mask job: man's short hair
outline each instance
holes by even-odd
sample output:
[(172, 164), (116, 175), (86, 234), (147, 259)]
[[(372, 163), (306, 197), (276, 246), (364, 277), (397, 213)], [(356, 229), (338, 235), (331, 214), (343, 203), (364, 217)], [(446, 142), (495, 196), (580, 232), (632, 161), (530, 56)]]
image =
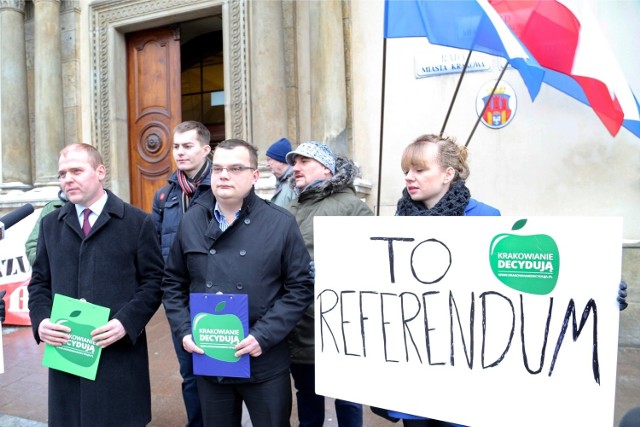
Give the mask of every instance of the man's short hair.
[(220, 149), (226, 149), (230, 150), (238, 147), (242, 147), (246, 148), (249, 152), (250, 156), (250, 162), (252, 167), (257, 168), (258, 166), (258, 156), (256, 147), (249, 143), (243, 140), (237, 139), (229, 139), (221, 142), (217, 145), (214, 151)]
[(177, 125), (174, 129), (174, 134), (180, 133), (184, 133), (192, 130), (196, 130), (197, 138), (201, 145), (208, 145), (210, 142), (210, 132), (208, 128), (203, 124), (197, 121), (185, 121)]
[(98, 150), (94, 146), (84, 143), (73, 143), (64, 147), (59, 153), (60, 157), (65, 156), (69, 153), (73, 151), (84, 151), (87, 155), (91, 166), (95, 169), (104, 164), (102, 157)]

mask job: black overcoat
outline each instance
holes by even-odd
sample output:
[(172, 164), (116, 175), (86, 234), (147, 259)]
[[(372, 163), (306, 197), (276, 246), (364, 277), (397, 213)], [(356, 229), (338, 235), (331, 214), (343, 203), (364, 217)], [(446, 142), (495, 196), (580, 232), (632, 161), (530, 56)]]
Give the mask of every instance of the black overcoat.
[(288, 211), (257, 196), (252, 188), (246, 197), (236, 220), (223, 233), (212, 212), (216, 200), (210, 192), (198, 198), (185, 214), (181, 222), (167, 261), (163, 283), (165, 310), (174, 333), (181, 340), (186, 335), (191, 333), (191, 321), (189, 309), (189, 292), (202, 293), (247, 294), (249, 302), (249, 332), (261, 345), (262, 355), (250, 359), (251, 378), (247, 379), (224, 377), (207, 377), (212, 381), (231, 383), (247, 381), (261, 382), (289, 370), (289, 353), (286, 337), (313, 300), (313, 284), (309, 272), (310, 257), (304, 246), (304, 242), (294, 218)]
[(41, 224), (31, 282), (28, 287), (30, 316), (35, 339), (39, 343), (38, 326), (43, 319), (50, 317), (53, 294), (59, 293), (110, 308), (110, 319), (117, 318), (126, 329), (126, 336), (103, 350), (95, 382), (52, 369), (49, 370), (49, 426), (143, 426), (151, 421), (151, 402), (148, 359), (145, 326), (156, 311), (161, 301), (160, 283), (163, 269), (163, 261), (155, 229), (150, 215), (124, 202), (108, 190), (108, 198), (106, 204), (87, 237), (83, 236), (74, 204), (70, 203), (44, 217)]

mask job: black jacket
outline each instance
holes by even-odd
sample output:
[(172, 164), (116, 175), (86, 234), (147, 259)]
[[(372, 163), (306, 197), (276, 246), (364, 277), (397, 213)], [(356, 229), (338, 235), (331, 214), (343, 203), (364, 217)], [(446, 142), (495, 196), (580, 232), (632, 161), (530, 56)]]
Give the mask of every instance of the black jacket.
[[(183, 215), (183, 210), (182, 191), (178, 183), (177, 176), (177, 172), (174, 172), (168, 180), (168, 184), (171, 186), (169, 191), (166, 195), (166, 200), (158, 200), (161, 194), (162, 188), (156, 192), (153, 202), (152, 213), (152, 217), (159, 237), (163, 257), (166, 262), (171, 245), (181, 219)], [(210, 171), (203, 178), (192, 197), (190, 205), (203, 194), (211, 193), (210, 182)]]
[(38, 327), (42, 320), (50, 317), (54, 293), (59, 293), (110, 308), (110, 319), (119, 319), (128, 334), (102, 351), (96, 380), (92, 381), (49, 368), (49, 426), (56, 426), (142, 426), (151, 421), (151, 398), (145, 326), (159, 307), (161, 298), (160, 283), (162, 278), (163, 262), (153, 223), (150, 215), (124, 202), (106, 189), (108, 196), (106, 205), (93, 226), (89, 235), (84, 239), (74, 204), (69, 203), (42, 218), (37, 246), (37, 254), (28, 288), (30, 316), (35, 339), (39, 342)]
[[(200, 293), (240, 293), (249, 295), (249, 332), (259, 343), (263, 352), (261, 356), (251, 359), (251, 381), (260, 382), (289, 369), (289, 356), (286, 338), (313, 299), (313, 287), (309, 272), (310, 259), (294, 217), (287, 211), (257, 196), (252, 189), (244, 201), (239, 216), (228, 229), (223, 232), (213, 215), (215, 200), (212, 194), (204, 194), (198, 198), (185, 214), (179, 227), (168, 257), (163, 284), (165, 310), (173, 331), (180, 340), (192, 332), (189, 309), (189, 292)], [(230, 382), (247, 381), (235, 378), (221, 378), (220, 381)]]

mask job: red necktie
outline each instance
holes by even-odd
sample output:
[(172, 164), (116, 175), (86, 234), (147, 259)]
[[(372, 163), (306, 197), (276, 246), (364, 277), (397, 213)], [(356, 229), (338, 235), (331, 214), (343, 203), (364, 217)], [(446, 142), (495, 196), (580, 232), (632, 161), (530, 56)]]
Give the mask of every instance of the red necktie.
[(91, 225), (89, 221), (89, 217), (91, 213), (90, 209), (87, 208), (83, 210), (84, 219), (83, 221), (82, 230), (83, 232), (85, 237), (88, 235), (91, 229)]

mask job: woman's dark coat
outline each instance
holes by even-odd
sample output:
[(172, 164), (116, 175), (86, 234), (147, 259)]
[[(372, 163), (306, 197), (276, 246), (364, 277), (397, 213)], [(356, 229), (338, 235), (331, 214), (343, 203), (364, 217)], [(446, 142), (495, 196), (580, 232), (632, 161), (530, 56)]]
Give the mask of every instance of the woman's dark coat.
[(151, 401), (147, 347), (145, 327), (159, 306), (161, 299), (160, 283), (162, 278), (163, 262), (156, 232), (150, 215), (124, 202), (108, 190), (108, 200), (86, 239), (83, 236), (74, 204), (68, 203), (42, 219), (35, 262), (29, 287), (29, 309), (34, 336), (39, 344), (38, 326), (43, 319), (50, 317), (53, 294), (59, 293), (110, 308), (110, 319), (117, 318), (127, 331), (125, 336), (102, 351), (96, 380), (92, 381), (52, 369), (49, 370), (49, 426), (93, 426), (143, 426), (151, 421)]

